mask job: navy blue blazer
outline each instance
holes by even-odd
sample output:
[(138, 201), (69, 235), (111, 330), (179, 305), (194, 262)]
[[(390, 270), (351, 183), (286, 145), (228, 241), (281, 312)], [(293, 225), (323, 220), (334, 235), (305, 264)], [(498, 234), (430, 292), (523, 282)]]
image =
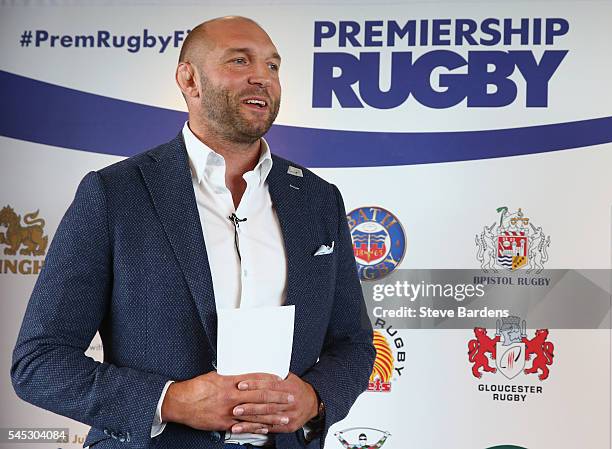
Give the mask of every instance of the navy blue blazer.
[[(212, 280), (183, 138), (180, 133), (173, 141), (85, 176), (58, 228), (27, 307), (13, 355), (11, 377), (17, 395), (28, 402), (92, 426), (84, 445), (97, 448), (162, 448), (193, 449), (222, 448), (223, 434), (197, 430), (171, 422), (159, 437), (149, 437), (157, 403), (167, 380), (186, 380), (215, 369), (217, 320)], [(288, 261), (287, 304), (295, 305), (295, 327), (290, 370), (313, 386), (327, 407), (323, 435), (307, 445), (301, 432), (277, 434), (276, 443), (278, 449), (322, 447), (329, 426), (345, 417), (358, 395), (366, 389), (375, 354), (371, 327), (366, 314), (341, 196), (337, 188), (302, 167), (303, 178), (287, 174), (289, 162), (273, 155), (273, 167), (267, 178), (270, 194), (281, 225)], [(104, 363), (97, 362), (83, 354), (98, 329), (103, 343)], [(318, 247), (335, 241), (334, 253), (313, 257)]]

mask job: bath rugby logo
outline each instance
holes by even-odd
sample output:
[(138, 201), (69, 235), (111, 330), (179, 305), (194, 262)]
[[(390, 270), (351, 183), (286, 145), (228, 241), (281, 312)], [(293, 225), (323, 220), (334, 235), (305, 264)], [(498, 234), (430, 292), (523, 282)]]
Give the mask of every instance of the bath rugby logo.
[(499, 221), (484, 227), (482, 232), (475, 238), (478, 249), (477, 256), (483, 271), (487, 272), (491, 270), (496, 272), (498, 268), (514, 271), (528, 266), (528, 272), (534, 271), (539, 274), (544, 268), (544, 264), (548, 261), (547, 249), (550, 244), (550, 236), (546, 236), (540, 227), (535, 226), (520, 208), (516, 212), (508, 213), (508, 207), (501, 207), (496, 210), (500, 214)]
[(343, 448), (348, 449), (380, 449), (391, 435), (389, 432), (378, 429), (366, 427), (355, 427), (353, 428), (348, 428), (334, 433), (334, 435), (340, 443)]
[(394, 270), (400, 263), (404, 255), (406, 244), (405, 233), (397, 217), (387, 210), (377, 207), (363, 207), (351, 211), (347, 216), (353, 244), (353, 248), (360, 278), (364, 280), (373, 280), (382, 278)]
[(516, 316), (502, 318), (501, 324), (498, 320), (495, 338), (488, 337), (486, 328), (474, 328), (475, 338), (469, 341), (468, 346), (469, 361), (473, 364), (472, 369), (473, 376), (479, 379), (483, 377), (484, 373), (495, 373), (499, 372), (509, 380), (521, 375), (537, 374), (540, 381), (546, 380), (549, 376), (549, 366), (553, 364), (554, 350), (553, 342), (547, 341), (549, 333), (548, 329), (539, 329), (535, 331), (535, 336), (531, 339), (527, 338), (525, 321)]
[(16, 213), (13, 208), (7, 205), (0, 210), (0, 227), (5, 227), (5, 231), (0, 233), (0, 246), (4, 248), (2, 254), (7, 257), (0, 259), (0, 273), (38, 274), (44, 262), (39, 258), (45, 255), (49, 238), (44, 233), (45, 220), (38, 217), (39, 210), (25, 214), (22, 222), (21, 216)]

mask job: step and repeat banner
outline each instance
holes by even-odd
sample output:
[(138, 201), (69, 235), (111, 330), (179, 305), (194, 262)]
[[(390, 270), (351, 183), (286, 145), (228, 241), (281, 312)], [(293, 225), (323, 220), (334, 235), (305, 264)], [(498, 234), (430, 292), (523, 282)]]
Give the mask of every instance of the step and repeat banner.
[[(174, 138), (186, 119), (185, 105), (173, 78), (180, 47), (190, 29), (202, 21), (227, 14), (252, 17), (270, 34), (282, 57), (283, 100), (278, 118), (267, 137), (273, 152), (305, 166), (339, 187), (344, 197), (355, 255), (373, 327), (377, 357), (367, 393), (362, 394), (346, 419), (334, 425), (326, 439), (327, 448), (476, 449), (507, 448), (550, 449), (610, 449), (610, 290), (612, 183), (612, 61), (610, 55), (612, 4), (608, 1), (558, 1), (312, 2), (304, 1), (159, 2), (4, 2), (0, 8), (0, 161), (0, 277), (2, 350), (0, 354), (2, 407), (0, 428), (68, 428), (70, 436), (61, 442), (36, 444), (3, 437), (1, 448), (81, 448), (89, 427), (24, 403), (14, 393), (9, 375), (12, 351), (29, 296), (58, 225), (83, 175)], [(101, 362), (104, 348), (96, 336), (86, 354)]]

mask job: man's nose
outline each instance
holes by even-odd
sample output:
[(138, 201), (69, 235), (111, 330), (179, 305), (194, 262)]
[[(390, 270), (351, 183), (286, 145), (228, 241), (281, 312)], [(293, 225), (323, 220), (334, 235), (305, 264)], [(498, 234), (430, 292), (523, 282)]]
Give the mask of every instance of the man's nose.
[(267, 63), (260, 64), (253, 64), (253, 70), (249, 78), (249, 83), (263, 88), (267, 88), (271, 85), (272, 81), (270, 70)]

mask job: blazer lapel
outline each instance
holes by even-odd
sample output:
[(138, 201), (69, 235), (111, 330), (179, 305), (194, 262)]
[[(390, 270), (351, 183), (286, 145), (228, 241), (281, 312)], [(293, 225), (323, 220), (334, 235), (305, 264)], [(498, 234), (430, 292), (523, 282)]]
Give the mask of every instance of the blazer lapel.
[(182, 136), (180, 133), (174, 140), (149, 152), (153, 161), (141, 164), (140, 169), (165, 232), (169, 240), (197, 307), (198, 312), (213, 351), (216, 355), (217, 325), (217, 317), (211, 273), (194, 193), (187, 155)]
[[(309, 282), (303, 275), (306, 266), (311, 262), (313, 237), (310, 233), (311, 228), (308, 224), (309, 218), (309, 210), (306, 198), (307, 194), (302, 177), (292, 175), (287, 173), (289, 166), (284, 160), (273, 156), (273, 165), (267, 179), (270, 195), (278, 217), (282, 231), (287, 258), (287, 292), (286, 305), (295, 305), (295, 321), (294, 336), (306, 335), (300, 331), (305, 322), (305, 318), (301, 302)], [(294, 344), (291, 362), (292, 369), (301, 353), (297, 346), (298, 341), (294, 337)]]

